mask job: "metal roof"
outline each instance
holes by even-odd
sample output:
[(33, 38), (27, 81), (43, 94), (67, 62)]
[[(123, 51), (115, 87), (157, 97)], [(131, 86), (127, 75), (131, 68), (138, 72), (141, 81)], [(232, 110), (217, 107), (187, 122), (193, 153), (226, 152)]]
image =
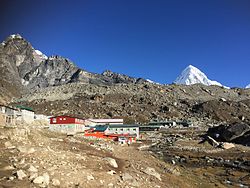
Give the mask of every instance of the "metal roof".
[(102, 127), (117, 128), (128, 128), (135, 127), (139, 127), (139, 125), (124, 124), (112, 124), (108, 125), (97, 125), (94, 127)]
[(139, 125), (123, 124), (112, 124), (110, 125), (106, 125), (110, 128), (126, 128), (139, 127)]
[(139, 127), (138, 125), (134, 125), (120, 124), (114, 124), (110, 125), (96, 125), (95, 127), (95, 131), (102, 132), (103, 132), (108, 128), (133, 128), (137, 127), (135, 128)]
[(52, 116), (48, 118), (50, 119), (60, 117), (64, 117), (75, 118), (83, 120), (85, 120), (85, 119), (73, 116), (67, 115), (60, 115), (56, 116)]
[(103, 132), (109, 127), (106, 125), (98, 125), (100, 126), (95, 126), (95, 131), (102, 132)]
[(20, 105), (16, 105), (16, 107), (22, 110), (22, 109), (25, 110), (31, 111), (34, 112), (34, 110), (32, 108)]
[(13, 106), (9, 106), (1, 104), (0, 103), (0, 107), (4, 107), (15, 110), (17, 110), (19, 109)]

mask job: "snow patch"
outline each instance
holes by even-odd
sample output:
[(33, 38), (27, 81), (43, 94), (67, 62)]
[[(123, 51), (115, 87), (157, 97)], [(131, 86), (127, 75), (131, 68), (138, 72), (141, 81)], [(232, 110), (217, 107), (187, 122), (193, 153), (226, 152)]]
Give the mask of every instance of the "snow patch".
[(48, 59), (49, 58), (40, 51), (39, 50), (35, 50), (35, 53), (40, 56), (40, 57), (44, 59)]
[(160, 85), (160, 84), (149, 79), (146, 79), (146, 81), (153, 84), (157, 84)]
[(249, 84), (245, 87), (246, 89), (250, 88), (250, 84)]
[(37, 50), (34, 51), (39, 55), (43, 55), (43, 53), (41, 51)]
[(1, 44), (3, 46), (7, 45), (6, 44), (4, 40)]

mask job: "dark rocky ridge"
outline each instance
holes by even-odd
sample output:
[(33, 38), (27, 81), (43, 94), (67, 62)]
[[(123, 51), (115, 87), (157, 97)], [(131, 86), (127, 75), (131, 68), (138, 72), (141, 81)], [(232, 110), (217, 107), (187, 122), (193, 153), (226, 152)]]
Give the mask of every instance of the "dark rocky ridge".
[(106, 77), (108, 77), (112, 79), (113, 83), (128, 83), (126, 84), (132, 83), (136, 84), (137, 83), (143, 83), (148, 82), (144, 79), (140, 78), (136, 78), (128, 76), (123, 74), (115, 73), (109, 70), (107, 70), (103, 72), (102, 75)]
[(39, 64), (43, 59), (36, 54), (34, 49), (30, 43), (25, 40), (19, 35), (10, 35), (5, 41), (0, 44), (0, 62), (1, 70), (0, 68), (1, 74), (1, 86), (0, 88), (3, 101), (4, 100), (10, 100), (14, 96), (18, 96), (24, 89), (22, 83), (24, 76)]
[(119, 83), (129, 83), (146, 82), (146, 80), (133, 78), (128, 76), (116, 73), (109, 71), (102, 74), (97, 74), (88, 72), (77, 67), (73, 62), (66, 58), (59, 56), (52, 56), (48, 58), (33, 48), (30, 43), (25, 40), (24, 38), (17, 34), (9, 36), (5, 41), (1, 43), (0, 48), (0, 62), (2, 77), (1, 81), (1, 85), (2, 97), (7, 96), (9, 92), (10, 99), (12, 97), (18, 96), (18, 94), (31, 89), (43, 88), (51, 86), (55, 86), (74, 82), (78, 82), (95, 84), (100, 85), (109, 85)]
[(109, 85), (119, 83), (141, 83), (146, 82), (146, 80), (140, 79), (135, 78), (120, 74), (111, 72), (111, 71), (100, 74), (91, 73), (82, 69), (78, 68), (71, 60), (64, 58), (60, 56), (52, 56), (45, 60), (41, 64), (25, 75), (24, 79), (27, 84), (27, 87), (31, 89), (43, 88), (51, 86), (56, 86), (76, 82), (86, 83), (100, 85)]
[(57, 56), (53, 56), (48, 58), (48, 59), (44, 61), (38, 66), (25, 75), (24, 79), (27, 83), (27, 87), (32, 88), (44, 88), (50, 86), (55, 86), (65, 84), (71, 81), (72, 75), (74, 75), (79, 69), (69, 60), (65, 58)]

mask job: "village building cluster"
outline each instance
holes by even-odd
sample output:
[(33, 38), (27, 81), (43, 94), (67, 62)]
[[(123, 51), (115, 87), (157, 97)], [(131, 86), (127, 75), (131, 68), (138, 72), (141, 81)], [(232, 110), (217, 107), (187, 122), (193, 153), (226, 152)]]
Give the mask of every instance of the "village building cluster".
[(31, 124), (37, 121), (46, 121), (49, 125), (49, 130), (64, 133), (68, 135), (82, 134), (86, 137), (97, 138), (110, 139), (115, 141), (119, 141), (121, 143), (130, 143), (135, 142), (139, 137), (139, 125), (125, 125), (122, 119), (85, 119), (66, 115), (54, 116), (53, 117), (40, 114), (36, 114), (31, 108), (19, 105), (15, 106), (0, 105), (0, 124), (6, 126), (14, 126), (20, 123), (24, 123)]
[(123, 143), (132, 143), (137, 141), (140, 137), (140, 132), (157, 131), (161, 129), (177, 127), (189, 127), (194, 125), (189, 121), (172, 121), (168, 120), (164, 121), (155, 121), (151, 122), (147, 125), (124, 124), (123, 119), (83, 119), (83, 118), (66, 115), (53, 116), (53, 117), (40, 114), (36, 114), (31, 108), (19, 105), (13, 106), (0, 105), (0, 124), (7, 125), (15, 125), (19, 122), (31, 124), (35, 121), (41, 121), (46, 122), (50, 131), (60, 132), (68, 135), (81, 134), (86, 137), (107, 139), (111, 139), (118, 142)]
[(36, 120), (41, 120), (48, 121), (48, 116), (37, 114), (35, 114), (35, 113), (31, 108), (19, 105), (15, 106), (9, 106), (1, 104), (0, 105), (0, 124), (5, 125), (15, 125), (18, 123), (32, 123)]
[(50, 124), (49, 128), (51, 131), (55, 131), (69, 134), (84, 133), (84, 136), (87, 137), (98, 138), (111, 139), (115, 141), (119, 141), (121, 143), (129, 143), (136, 142), (136, 139), (140, 138), (139, 137), (139, 126), (137, 125), (127, 125), (123, 124), (123, 119), (82, 119), (80, 118), (63, 115), (61, 116), (50, 117)]

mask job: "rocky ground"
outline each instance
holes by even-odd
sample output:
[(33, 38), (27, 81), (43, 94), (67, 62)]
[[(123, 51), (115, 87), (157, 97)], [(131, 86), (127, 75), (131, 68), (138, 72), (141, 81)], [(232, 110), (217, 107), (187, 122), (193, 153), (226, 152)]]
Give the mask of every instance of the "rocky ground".
[(30, 106), (38, 113), (42, 113), (48, 115), (53, 115), (66, 114), (78, 116), (84, 118), (106, 118), (123, 117), (127, 123), (139, 122), (142, 123), (148, 122), (154, 119), (188, 119), (194, 122), (200, 122), (201, 125), (208, 124), (215, 124), (219, 122), (237, 122), (242, 121), (249, 122), (250, 118), (250, 90), (237, 88), (233, 89), (227, 89), (217, 86), (208, 86), (196, 84), (191, 86), (177, 85), (160, 85), (147, 83), (137, 84), (117, 84), (108, 86), (100, 85), (77, 83), (73, 83), (65, 85), (40, 89), (22, 96), (22, 97), (12, 102), (15, 104), (21, 104), (26, 106)]
[(194, 176), (199, 180), (198, 187), (250, 187), (250, 166), (249, 162), (250, 158), (250, 148), (245, 146), (228, 143), (223, 143), (217, 147), (213, 146), (208, 142), (203, 140), (203, 136), (206, 130), (188, 129), (170, 129), (156, 133), (151, 134), (152, 142), (153, 144), (147, 149), (155, 154), (154, 155), (163, 160), (176, 166), (181, 167), (189, 171), (185, 178), (190, 178)]
[(171, 171), (165, 172), (172, 166), (152, 156), (147, 152), (137, 150), (137, 145), (127, 146), (122, 146), (110, 141), (86, 139), (81, 135), (74, 137), (68, 137), (65, 135), (53, 133), (44, 128), (30, 127), (25, 126), (21, 128), (1, 128), (0, 143), (0, 187), (89, 187), (173, 187), (183, 185), (182, 180), (178, 179)]
[(141, 142), (127, 146), (122, 146), (112, 141), (109, 141), (85, 138), (80, 134), (73, 137), (68, 137), (65, 135), (52, 132), (42, 126), (30, 126), (25, 125), (17, 127), (2, 127), (0, 134), (0, 187), (112, 187), (153, 187), (221, 187), (227, 187), (231, 186), (240, 187), (246, 187), (250, 186), (250, 167), (249, 163), (250, 155), (250, 148), (238, 145), (230, 149), (215, 148), (206, 142), (200, 143), (203, 139), (199, 136), (204, 133), (204, 130), (191, 128), (187, 129), (170, 129), (166, 131), (147, 133), (143, 133)]

